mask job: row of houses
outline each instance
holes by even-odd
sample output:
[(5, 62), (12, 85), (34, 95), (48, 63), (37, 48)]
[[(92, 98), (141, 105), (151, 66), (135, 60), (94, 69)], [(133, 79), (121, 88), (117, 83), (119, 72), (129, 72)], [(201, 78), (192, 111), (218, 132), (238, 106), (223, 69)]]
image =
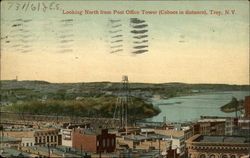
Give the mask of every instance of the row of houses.
[(48, 156), (49, 153), (51, 157), (56, 156), (56, 151), (59, 150), (57, 156), (68, 157), (75, 152), (81, 155), (97, 155), (101, 154), (107, 157), (114, 157), (121, 154), (130, 154), (136, 151), (153, 152), (155, 156), (159, 155), (167, 157), (184, 158), (188, 157), (192, 158), (207, 157), (214, 154), (216, 158), (225, 157), (241, 157), (247, 155), (250, 149), (249, 144), (250, 140), (246, 136), (233, 134), (237, 132), (228, 132), (229, 127), (227, 127), (228, 121), (226, 120), (231, 120), (235, 124), (237, 131), (241, 130), (250, 131), (246, 123), (249, 119), (222, 118), (216, 117), (202, 117), (199, 121), (194, 124), (187, 125), (176, 128), (176, 125), (167, 125), (161, 128), (151, 128), (145, 127), (129, 128), (125, 130), (109, 129), (94, 129), (85, 124), (70, 125), (64, 128), (48, 127), (32, 127), (4, 128), (1, 134), (1, 145), (3, 148), (2, 154), (8, 152), (8, 148), (30, 154)]
[(199, 121), (183, 124), (165, 124), (161, 126), (150, 126), (131, 127), (124, 129), (112, 129), (92, 128), (90, 124), (70, 124), (66, 126), (58, 127), (53, 125), (35, 126), (4, 126), (1, 130), (1, 155), (10, 157), (10, 152), (15, 153), (17, 157), (29, 155), (29, 157), (45, 156), (46, 157), (100, 157), (101, 154), (104, 157), (142, 157), (146, 155), (152, 157), (188, 158), (240, 158), (249, 155), (250, 147), (249, 145), (250, 141), (249, 135), (250, 131), (250, 118), (248, 114), (241, 118), (209, 116), (202, 116)]

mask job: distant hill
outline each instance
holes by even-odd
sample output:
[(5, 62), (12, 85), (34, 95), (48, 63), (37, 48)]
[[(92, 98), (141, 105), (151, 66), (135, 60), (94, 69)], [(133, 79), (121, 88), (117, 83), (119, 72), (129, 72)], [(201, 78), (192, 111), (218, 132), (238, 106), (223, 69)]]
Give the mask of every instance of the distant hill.
[[(30, 80), (30, 81), (26, 80), (22, 81), (10, 80), (1, 80), (0, 83), (1, 89), (31, 89), (41, 91), (55, 91), (59, 89), (81, 88), (102, 89), (114, 89), (119, 88), (120, 84), (121, 83), (115, 82), (91, 82), (69, 83), (52, 83), (44, 81), (39, 81), (35, 80), (35, 81)], [(154, 89), (175, 88), (182, 88), (186, 89), (203, 90), (230, 91), (234, 91), (234, 90), (238, 91), (243, 91), (250, 90), (250, 86), (248, 85), (240, 85), (218, 84), (191, 84), (172, 82), (174, 83), (161, 83), (157, 84), (153, 83), (131, 83), (129, 84), (131, 89)]]
[[(19, 101), (21, 102), (43, 100), (75, 100), (80, 97), (98, 97), (110, 95), (116, 96), (120, 90), (123, 84), (116, 82), (92, 82), (70, 83), (51, 83), (44, 81), (27, 81), (5, 80), (0, 81), (1, 102), (9, 102), (14, 103)], [(238, 85), (216, 84), (197, 84), (175, 83), (162, 83), (158, 84), (148, 83), (129, 83), (130, 90), (130, 94), (133, 96), (140, 97), (145, 99), (153, 97), (168, 98), (179, 96), (192, 95), (202, 93), (217, 91), (249, 91), (249, 85)]]

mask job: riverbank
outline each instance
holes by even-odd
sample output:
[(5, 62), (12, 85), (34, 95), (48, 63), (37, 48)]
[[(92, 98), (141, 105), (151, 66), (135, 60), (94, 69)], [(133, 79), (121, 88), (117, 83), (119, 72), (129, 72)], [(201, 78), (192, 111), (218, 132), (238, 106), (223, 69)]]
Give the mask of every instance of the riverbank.
[[(8, 111), (21, 113), (25, 113), (41, 115), (54, 115), (69, 116), (92, 117), (96, 117), (113, 118), (115, 110), (118, 114), (118, 107), (119, 105), (116, 97), (108, 96), (110, 97), (88, 98), (83, 98), (82, 100), (74, 101), (67, 100), (65, 101), (61, 100), (39, 101), (27, 102), (19, 104), (15, 104), (11, 106), (5, 106), (3, 110)], [(160, 110), (152, 105), (142, 100), (143, 99), (133, 97), (130, 102), (134, 104), (129, 104), (128, 109), (129, 119), (140, 119), (149, 118), (158, 115), (160, 112)]]

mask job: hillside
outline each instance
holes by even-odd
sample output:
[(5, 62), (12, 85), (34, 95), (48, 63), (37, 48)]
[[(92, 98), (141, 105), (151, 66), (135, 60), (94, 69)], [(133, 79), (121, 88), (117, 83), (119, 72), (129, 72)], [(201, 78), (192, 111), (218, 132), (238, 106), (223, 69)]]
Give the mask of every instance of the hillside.
[[(13, 103), (20, 102), (50, 100), (75, 100), (80, 97), (98, 97), (110, 95), (113, 96), (117, 96), (120, 92), (122, 85), (121, 83), (107, 82), (93, 82), (71, 83), (51, 83), (43, 81), (26, 81), (6, 80), (2, 80), (1, 83), (1, 102), (9, 102)], [(146, 99), (152, 97), (156, 95), (165, 98), (187, 95), (191, 95), (199, 93), (214, 91), (249, 91), (249, 85), (238, 85), (216, 84), (196, 84), (174, 83), (151, 84), (149, 83), (129, 83), (130, 93), (132, 96), (139, 97)]]
[[(118, 112), (119, 107), (117, 107), (117, 99), (114, 97), (108, 96), (110, 97), (88, 98), (83, 98), (82, 100), (74, 101), (64, 101), (60, 100), (48, 101), (43, 101), (45, 102), (39, 101), (28, 102), (17, 104), (10, 106), (5, 106), (3, 110), (8, 111), (22, 113), (36, 114), (47, 115), (73, 116), (86, 117), (113, 118), (115, 110), (117, 112), (116, 117)], [(130, 103), (128, 107), (128, 119), (138, 119), (149, 118), (154, 116), (160, 113), (160, 110), (151, 104), (146, 102), (139, 98), (132, 97)]]

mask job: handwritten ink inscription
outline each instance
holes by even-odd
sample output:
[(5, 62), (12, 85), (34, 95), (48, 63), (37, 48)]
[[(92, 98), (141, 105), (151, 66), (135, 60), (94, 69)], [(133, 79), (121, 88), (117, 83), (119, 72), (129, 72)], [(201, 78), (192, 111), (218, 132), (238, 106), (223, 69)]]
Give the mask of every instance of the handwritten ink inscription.
[(25, 12), (28, 11), (44, 11), (42, 12), (50, 11), (61, 10), (60, 6), (61, 5), (55, 2), (34, 2), (28, 1), (30, 2), (9, 2), (8, 5), (8, 10), (25, 11)]

